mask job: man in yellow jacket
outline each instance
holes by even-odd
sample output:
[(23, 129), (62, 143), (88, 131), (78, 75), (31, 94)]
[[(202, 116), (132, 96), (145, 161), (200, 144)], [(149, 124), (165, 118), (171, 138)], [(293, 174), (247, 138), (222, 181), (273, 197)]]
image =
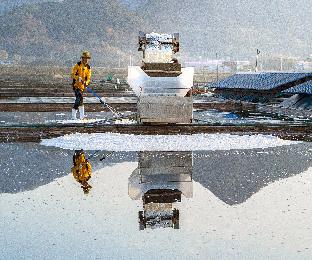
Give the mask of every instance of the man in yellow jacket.
[(93, 187), (91, 186), (90, 186), (88, 182), (91, 177), (91, 173), (92, 169), (90, 162), (85, 158), (85, 154), (83, 150), (76, 150), (73, 157), (73, 166), (71, 170), (74, 178), (75, 178), (75, 180), (81, 184), (81, 188), (83, 189), (84, 193), (89, 193), (89, 190)]
[(74, 106), (72, 110), (72, 119), (77, 119), (76, 115), (78, 110), (79, 110), (79, 118), (82, 119), (84, 118), (83, 91), (84, 93), (85, 88), (89, 85), (91, 78), (91, 69), (88, 63), (91, 58), (91, 56), (89, 52), (88, 51), (84, 51), (81, 56), (81, 61), (80, 61), (72, 68), (72, 72), (71, 77), (72, 75), (73, 82), (72, 84), (76, 99), (75, 102)]

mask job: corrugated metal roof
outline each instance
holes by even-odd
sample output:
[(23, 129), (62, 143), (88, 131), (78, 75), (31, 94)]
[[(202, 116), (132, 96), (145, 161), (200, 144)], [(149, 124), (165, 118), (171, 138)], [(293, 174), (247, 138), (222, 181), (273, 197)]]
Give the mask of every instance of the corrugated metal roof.
[(284, 91), (286, 93), (301, 93), (312, 94), (312, 80), (311, 80), (297, 86), (296, 86)]
[[(282, 85), (304, 78), (308, 76), (312, 77), (312, 72), (307, 73), (275, 72), (263, 72), (259, 73), (238, 73), (223, 80), (218, 83), (213, 84), (213, 87), (221, 89), (245, 89), (264, 90), (268, 90), (273, 89)], [(307, 88), (302, 88), (305, 89)]]

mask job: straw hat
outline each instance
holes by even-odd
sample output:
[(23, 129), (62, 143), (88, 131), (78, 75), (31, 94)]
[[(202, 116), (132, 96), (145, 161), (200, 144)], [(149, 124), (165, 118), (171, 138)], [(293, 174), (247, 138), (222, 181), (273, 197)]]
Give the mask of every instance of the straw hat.
[(89, 51), (83, 51), (81, 57), (82, 58), (84, 58), (91, 59), (91, 56)]

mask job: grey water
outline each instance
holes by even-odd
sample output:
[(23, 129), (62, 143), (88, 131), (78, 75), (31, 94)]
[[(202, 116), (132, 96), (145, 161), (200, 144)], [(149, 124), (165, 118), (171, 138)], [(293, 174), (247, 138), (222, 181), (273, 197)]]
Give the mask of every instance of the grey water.
[(131, 152), (84, 151), (92, 166), (92, 173), (89, 184), (93, 187), (86, 193), (72, 175), (73, 157), (75, 151), (42, 146), (36, 143), (1, 143), (0, 208), (0, 229), (2, 233), (0, 255), (1, 259), (169, 259), (173, 258), (186, 259), (310, 259), (312, 252), (312, 159), (312, 142), (297, 142), (293, 144), (263, 149), (246, 149), (186, 152), (153, 152), (149, 151)]
[[(243, 112), (224, 112), (213, 109), (207, 110), (194, 110), (193, 124), (208, 124), (212, 125), (216, 124), (221, 125), (254, 125), (258, 124), (267, 125), (311, 125), (312, 121), (312, 117), (290, 117), (260, 112), (247, 111)], [(0, 126), (8, 127), (9, 126), (25, 125), (44, 124), (55, 124), (61, 122), (66, 122), (71, 119), (71, 111), (67, 112), (0, 112)], [(103, 112), (87, 112), (86, 115), (88, 119), (103, 120), (109, 122), (115, 118), (111, 112)], [(129, 118), (131, 120), (131, 124), (135, 123), (135, 113), (130, 111), (121, 112), (125, 118)]]

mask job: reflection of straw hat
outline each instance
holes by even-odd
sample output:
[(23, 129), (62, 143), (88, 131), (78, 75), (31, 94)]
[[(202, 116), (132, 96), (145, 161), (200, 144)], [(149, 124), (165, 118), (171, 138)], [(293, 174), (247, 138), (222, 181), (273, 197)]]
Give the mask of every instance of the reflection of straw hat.
[(82, 58), (84, 58), (91, 59), (91, 56), (89, 51), (83, 51), (81, 57)]
[(90, 189), (86, 187), (83, 187), (82, 185), (82, 187), (84, 194), (89, 194)]

